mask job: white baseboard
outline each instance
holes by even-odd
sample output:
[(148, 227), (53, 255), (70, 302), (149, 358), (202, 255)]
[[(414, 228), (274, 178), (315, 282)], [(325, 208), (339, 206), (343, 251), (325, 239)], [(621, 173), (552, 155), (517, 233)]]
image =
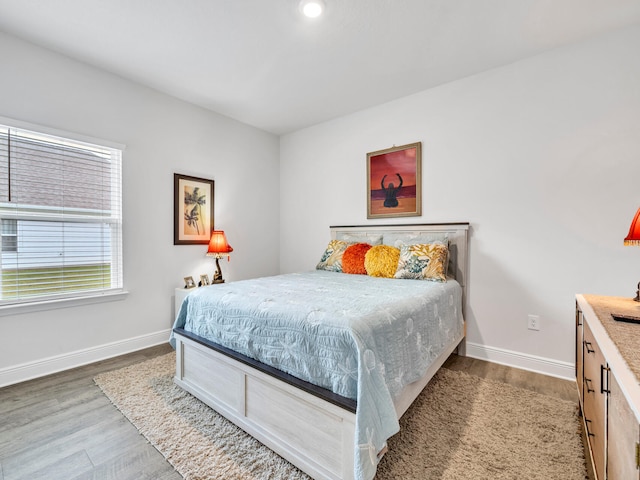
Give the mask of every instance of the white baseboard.
[(575, 368), (573, 363), (559, 361), (551, 359), (493, 347), (467, 342), (466, 343), (466, 356), (521, 369), (568, 380), (575, 380)]
[[(5, 368), (0, 370), (0, 388), (6, 386), (110, 358), (164, 343), (168, 343), (170, 329), (103, 345)], [(573, 363), (559, 361), (498, 348), (473, 343), (466, 341), (466, 356), (569, 380), (575, 380), (575, 371)]]
[(42, 359), (18, 365), (0, 369), (0, 387), (7, 386), (51, 374), (114, 357), (168, 342), (171, 330), (167, 329), (157, 332), (72, 352)]

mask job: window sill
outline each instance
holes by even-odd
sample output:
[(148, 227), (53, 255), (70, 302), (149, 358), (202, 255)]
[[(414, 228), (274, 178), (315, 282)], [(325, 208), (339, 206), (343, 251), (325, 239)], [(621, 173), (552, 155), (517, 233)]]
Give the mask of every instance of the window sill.
[(93, 304), (123, 300), (127, 297), (129, 292), (124, 290), (110, 293), (84, 296), (80, 297), (57, 299), (47, 300), (0, 306), (0, 317), (10, 315), (29, 313), (35, 312)]

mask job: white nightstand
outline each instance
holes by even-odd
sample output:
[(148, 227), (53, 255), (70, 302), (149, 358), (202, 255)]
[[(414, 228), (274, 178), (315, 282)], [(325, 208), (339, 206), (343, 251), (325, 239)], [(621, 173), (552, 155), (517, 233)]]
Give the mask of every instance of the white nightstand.
[(175, 292), (174, 309), (173, 316), (174, 321), (180, 309), (182, 303), (186, 296), (191, 292), (196, 290), (196, 288), (175, 288)]

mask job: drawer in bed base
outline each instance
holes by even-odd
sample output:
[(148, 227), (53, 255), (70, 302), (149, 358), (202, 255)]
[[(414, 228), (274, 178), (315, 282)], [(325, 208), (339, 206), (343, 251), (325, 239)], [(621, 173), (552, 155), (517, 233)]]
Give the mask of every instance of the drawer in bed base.
[(316, 479), (346, 480), (353, 479), (354, 457), (355, 414), (209, 348), (190, 339), (176, 334), (176, 384), (188, 391), (277, 453)]

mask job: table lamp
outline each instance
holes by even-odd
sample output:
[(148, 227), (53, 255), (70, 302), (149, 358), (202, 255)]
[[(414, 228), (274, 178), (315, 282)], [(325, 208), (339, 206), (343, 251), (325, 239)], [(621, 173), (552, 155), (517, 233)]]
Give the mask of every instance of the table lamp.
[(224, 283), (219, 263), (219, 259), (225, 254), (229, 260), (229, 254), (234, 250), (228, 243), (224, 231), (212, 231), (207, 254), (205, 255), (215, 257), (216, 261), (216, 270), (212, 282), (213, 284)]
[[(629, 232), (627, 236), (624, 240), (624, 246), (640, 246), (640, 208), (639, 208), (631, 224)], [(636, 293), (635, 301), (640, 302), (640, 283), (638, 283), (638, 289)]]

